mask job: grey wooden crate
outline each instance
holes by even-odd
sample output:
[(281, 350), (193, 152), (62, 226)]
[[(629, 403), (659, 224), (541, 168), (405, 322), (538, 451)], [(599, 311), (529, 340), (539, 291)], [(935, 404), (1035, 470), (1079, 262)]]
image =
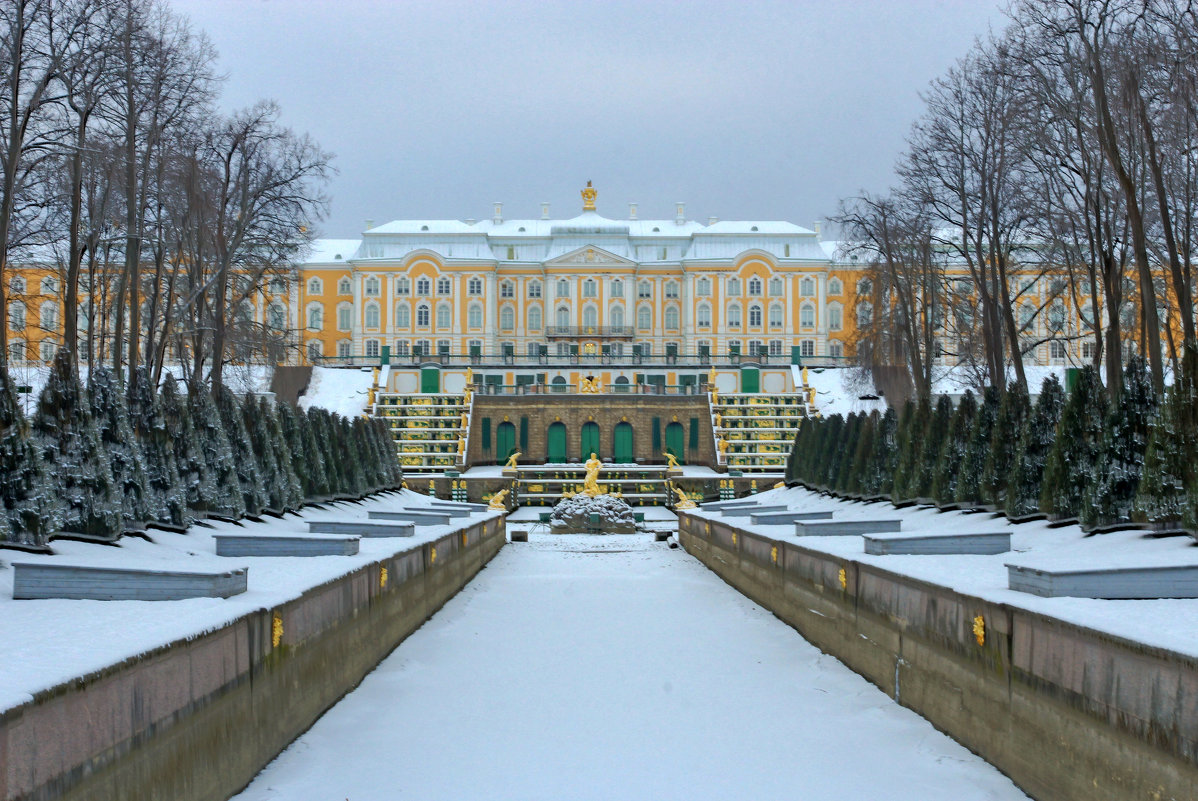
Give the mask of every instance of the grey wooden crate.
[(795, 536), (842, 536), (901, 531), (902, 519), (878, 519), (874, 520), (826, 521), (795, 521)]
[(789, 507), (782, 505), (755, 505), (747, 507), (726, 508), (720, 510), (721, 514), (726, 517), (748, 517), (753, 514), (759, 513), (776, 512), (782, 512), (788, 510)]
[(445, 525), (451, 523), (452, 517), (450, 513), (438, 513), (419, 511), (395, 510), (377, 510), (368, 512), (368, 516), (371, 521), (406, 521), (423, 525)]
[(864, 536), (864, 553), (876, 555), (907, 554), (925, 555), (938, 554), (998, 554), (1010, 551), (1010, 532), (982, 532), (976, 533), (919, 534), (915, 533), (898, 535), (870, 534)]
[(352, 521), (309, 521), (309, 533), (345, 534), (368, 538), (385, 537), (410, 537), (414, 535), (415, 524), (411, 522), (405, 522), (395, 521), (389, 522), (356, 520)]
[(1198, 598), (1198, 565), (1177, 565), (1091, 569), (1039, 568), (1007, 564), (1009, 589), (1046, 597), (1076, 597), (1113, 599)]
[(221, 556), (297, 556), (301, 557), (331, 555), (353, 555), (359, 552), (360, 537), (341, 535), (272, 535), (218, 534), (213, 536), (216, 542), (216, 555)]
[(13, 599), (73, 599), (161, 601), (203, 597), (225, 598), (245, 592), (247, 587), (248, 569), (244, 567), (221, 571), (178, 571), (36, 563), (14, 563)]
[(754, 524), (766, 524), (770, 525), (785, 524), (806, 520), (824, 520), (833, 518), (833, 511), (827, 510), (823, 511), (793, 511), (758, 513), (750, 514), (750, 521)]

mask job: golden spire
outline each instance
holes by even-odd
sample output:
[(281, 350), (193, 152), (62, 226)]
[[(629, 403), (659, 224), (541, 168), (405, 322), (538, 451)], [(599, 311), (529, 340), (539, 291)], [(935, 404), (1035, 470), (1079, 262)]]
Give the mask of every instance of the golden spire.
[(586, 188), (580, 191), (584, 202), (583, 207), (583, 211), (596, 211), (595, 200), (598, 192), (592, 187), (592, 181), (588, 180)]

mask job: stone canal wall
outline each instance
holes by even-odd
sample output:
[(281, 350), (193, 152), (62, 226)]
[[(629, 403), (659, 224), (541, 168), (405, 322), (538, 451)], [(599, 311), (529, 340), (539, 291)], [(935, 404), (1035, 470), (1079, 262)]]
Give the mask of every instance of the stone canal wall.
[(832, 655), (1010, 776), (1025, 792), (1042, 801), (1104, 801), (1192, 799), (1198, 784), (1198, 659), (1099, 632), (1041, 614), (986, 601), (850, 559), (839, 558), (680, 511), (680, 541), (684, 548), (734, 587), (775, 614), (819, 648)]
[(30, 702), (0, 714), (0, 797), (3, 801), (55, 799), (137, 799), (141, 801), (223, 801), (246, 785), (257, 772), (347, 692), (461, 588), (500, 550), (506, 539), (504, 519), (494, 517), (377, 562), (305, 592), (301, 597), (275, 608), (258, 610), (201, 637), (180, 641), (38, 694)]

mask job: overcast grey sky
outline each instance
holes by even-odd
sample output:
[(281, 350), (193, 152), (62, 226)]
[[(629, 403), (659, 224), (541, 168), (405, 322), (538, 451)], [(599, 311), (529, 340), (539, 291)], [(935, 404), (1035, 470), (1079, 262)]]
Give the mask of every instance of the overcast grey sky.
[(505, 218), (539, 217), (541, 200), (552, 203), (551, 217), (571, 217), (580, 212), (579, 190), (589, 178), (597, 188), (600, 214), (626, 217), (630, 200), (640, 203), (639, 217), (674, 217), (674, 201), (685, 201), (691, 219), (786, 219), (806, 226), (836, 211), (838, 200), (862, 189), (885, 190), (910, 123), (921, 109), (917, 94), (967, 50), (975, 36), (1003, 24), (998, 0), (793, 0), (789, 2), (560, 2), (494, 2), (350, 0), (172, 0), (216, 45), (227, 81), (221, 103), (229, 110), (268, 96), (280, 102), (287, 125), (308, 132), (336, 155), (331, 214), (321, 227), (326, 236), (356, 237), (367, 220), (490, 217), (493, 201), (503, 201)]

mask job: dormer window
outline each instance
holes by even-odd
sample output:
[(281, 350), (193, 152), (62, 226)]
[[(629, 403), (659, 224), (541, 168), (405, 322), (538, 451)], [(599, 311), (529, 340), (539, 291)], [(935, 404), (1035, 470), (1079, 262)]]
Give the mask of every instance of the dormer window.
[(427, 225), (422, 225), (420, 230), (423, 232), (428, 232), (429, 230), (429, 226)]
[(751, 232), (758, 232), (759, 230), (758, 226), (755, 226), (755, 225), (750, 228)]

